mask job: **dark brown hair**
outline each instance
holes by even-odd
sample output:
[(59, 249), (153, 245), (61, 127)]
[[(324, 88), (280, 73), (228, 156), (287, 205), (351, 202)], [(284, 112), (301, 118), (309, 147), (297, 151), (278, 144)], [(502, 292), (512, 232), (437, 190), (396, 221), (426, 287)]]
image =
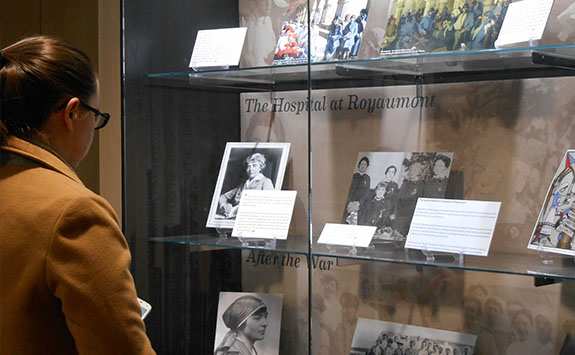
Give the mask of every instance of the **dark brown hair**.
[(63, 40), (49, 36), (31, 36), (23, 39), (3, 49), (0, 53), (0, 143), (4, 136), (12, 135), (22, 138), (33, 138), (43, 126), (51, 111), (56, 109), (61, 100), (67, 96), (77, 97), (81, 100), (87, 101), (96, 91), (96, 72), (89, 57), (73, 45)]

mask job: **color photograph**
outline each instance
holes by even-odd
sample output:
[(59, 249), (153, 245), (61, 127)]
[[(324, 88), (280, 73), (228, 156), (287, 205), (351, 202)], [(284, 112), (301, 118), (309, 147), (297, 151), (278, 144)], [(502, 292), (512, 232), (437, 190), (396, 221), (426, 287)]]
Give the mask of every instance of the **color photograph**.
[(573, 242), (575, 231), (575, 212), (573, 208), (575, 201), (575, 150), (568, 150), (564, 156), (560, 165), (555, 174), (547, 193), (546, 198), (530, 240), (528, 248), (538, 250), (569, 255), (575, 255), (575, 246)]
[(385, 56), (397, 54), (453, 51), (469, 49), (474, 50), (494, 48), (494, 44), (499, 34), (509, 5), (510, 0), (445, 0), (421, 1), (413, 0), (392, 0), (389, 6), (389, 14), (383, 38), (380, 45), (380, 56)]

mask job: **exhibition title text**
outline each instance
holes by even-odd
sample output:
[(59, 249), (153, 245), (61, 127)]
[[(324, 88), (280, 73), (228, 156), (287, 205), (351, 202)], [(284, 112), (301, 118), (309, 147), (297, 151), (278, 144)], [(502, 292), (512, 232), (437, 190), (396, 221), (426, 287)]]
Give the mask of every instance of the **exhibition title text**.
[(278, 97), (272, 98), (271, 102), (257, 98), (244, 98), (247, 113), (269, 112), (280, 113), (291, 113), (297, 115), (310, 111), (364, 111), (371, 113), (377, 110), (413, 109), (422, 108), (433, 108), (436, 104), (436, 94), (429, 96), (409, 96), (387, 97), (364, 97), (354, 94), (350, 94), (346, 96), (337, 98), (329, 98), (325, 95), (321, 97), (302, 100), (290, 100), (283, 97)]
[[(300, 256), (295, 255), (295, 256), (288, 253), (283, 255), (269, 253), (261, 251), (255, 251), (251, 250), (245, 262), (255, 267), (262, 266), (277, 266), (293, 268), (298, 268), (303, 264)], [(311, 266), (313, 269), (317, 269), (325, 271), (329, 271), (334, 264), (334, 261), (328, 258), (321, 258), (318, 256), (313, 256), (311, 260)], [(307, 255), (306, 260), (307, 262)]]

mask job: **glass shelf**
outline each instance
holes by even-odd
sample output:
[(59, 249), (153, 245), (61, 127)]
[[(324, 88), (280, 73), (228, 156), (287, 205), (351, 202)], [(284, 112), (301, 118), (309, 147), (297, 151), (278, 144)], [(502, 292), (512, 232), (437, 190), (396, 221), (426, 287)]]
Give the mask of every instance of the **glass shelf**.
[(194, 246), (221, 248), (248, 249), (252, 249), (289, 254), (296, 254), (307, 255), (309, 252), (309, 245), (306, 237), (291, 237), (286, 240), (276, 240), (276, 246), (265, 245), (270, 239), (264, 239), (250, 240), (247, 244), (243, 244), (238, 238), (232, 237), (221, 237), (217, 234), (204, 234), (200, 235), (190, 235), (152, 238), (148, 240), (155, 242), (183, 244)]
[(314, 243), (312, 253), (319, 256), (343, 258), (355, 260), (375, 261), (416, 265), (416, 266), (441, 267), (463, 270), (530, 276), (541, 278), (564, 279), (575, 280), (575, 258), (557, 254), (552, 256), (553, 263), (545, 265), (542, 258), (535, 254), (501, 253), (490, 253), (488, 257), (472, 256), (464, 256), (463, 262), (459, 264), (459, 255), (436, 253), (434, 261), (428, 261), (425, 255), (420, 250), (407, 249), (391, 244), (377, 244), (373, 247), (367, 248), (357, 248), (357, 254), (351, 254), (349, 250), (343, 247), (330, 250), (326, 245)]
[(426, 84), (544, 77), (575, 76), (575, 45), (546, 46), (470, 51), (442, 52), (396, 56), (362, 60), (312, 63), (309, 67), (304, 64), (249, 68), (239, 68), (198, 72), (179, 72), (148, 74), (152, 84), (188, 87), (223, 89), (239, 91), (282, 91), (307, 89), (307, 75), (310, 70), (312, 89), (352, 87)]
[[(342, 247), (328, 249), (327, 245), (314, 243), (311, 255), (315, 256), (348, 259), (348, 260), (386, 262), (429, 267), (443, 267), (452, 269), (529, 276), (545, 278), (575, 280), (575, 258), (557, 254), (552, 256), (553, 263), (545, 265), (541, 257), (535, 254), (490, 253), (489, 257), (471, 256), (465, 256), (464, 261), (460, 265), (458, 255), (436, 253), (435, 261), (428, 261), (421, 251), (415, 250), (407, 250), (391, 244), (376, 243), (374, 247), (366, 248), (357, 248), (357, 254), (350, 253), (350, 248)], [(202, 247), (259, 250), (270, 252), (287, 254), (308, 255), (308, 245), (305, 237), (291, 237), (286, 240), (277, 240), (275, 248), (264, 245), (264, 239), (256, 243), (252, 242), (244, 246), (241, 241), (233, 237), (220, 237), (216, 234), (205, 234), (203, 235), (195, 235), (149, 238), (154, 242), (181, 244)]]

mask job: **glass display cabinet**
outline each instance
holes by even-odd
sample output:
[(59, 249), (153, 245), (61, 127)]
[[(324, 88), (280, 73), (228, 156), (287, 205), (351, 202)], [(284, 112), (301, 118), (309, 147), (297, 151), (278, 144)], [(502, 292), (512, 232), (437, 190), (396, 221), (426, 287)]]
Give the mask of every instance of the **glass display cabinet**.
[[(552, 354), (568, 348), (575, 330), (575, 257), (527, 249), (554, 174), (567, 150), (574, 147), (575, 67), (575, 5), (566, 0), (555, 0), (541, 39), (506, 45), (496, 42), (511, 1), (483, 0), (237, 0), (143, 2), (123, 1), (124, 106), (124, 229), (133, 253), (133, 271), (139, 294), (154, 308), (146, 322), (149, 336), (159, 354), (211, 354), (222, 341), (220, 292), (283, 295), (281, 305), (269, 306), (266, 335), (254, 343), (259, 354), (379, 354), (388, 346), (397, 354), (410, 354), (422, 350), (435, 354)], [(298, 191), (287, 239), (273, 243), (247, 242), (230, 236), (230, 230), (205, 226), (223, 193), (245, 183), (244, 161), (266, 143), (291, 143), (281, 189)], [(502, 202), (488, 256), (439, 253), (404, 248), (417, 197)], [(197, 71), (187, 68), (198, 30), (248, 27), (239, 66), (225, 69)], [(376, 225), (376, 232), (369, 247), (345, 247), (317, 242), (326, 223)], [(224, 157), (224, 152), (228, 142), (254, 142), (254, 148)], [(236, 172), (217, 184), (223, 159)], [(278, 162), (264, 152), (269, 167)], [(263, 176), (275, 173), (260, 164)], [(459, 338), (472, 339), (469, 344), (457, 343)]]

